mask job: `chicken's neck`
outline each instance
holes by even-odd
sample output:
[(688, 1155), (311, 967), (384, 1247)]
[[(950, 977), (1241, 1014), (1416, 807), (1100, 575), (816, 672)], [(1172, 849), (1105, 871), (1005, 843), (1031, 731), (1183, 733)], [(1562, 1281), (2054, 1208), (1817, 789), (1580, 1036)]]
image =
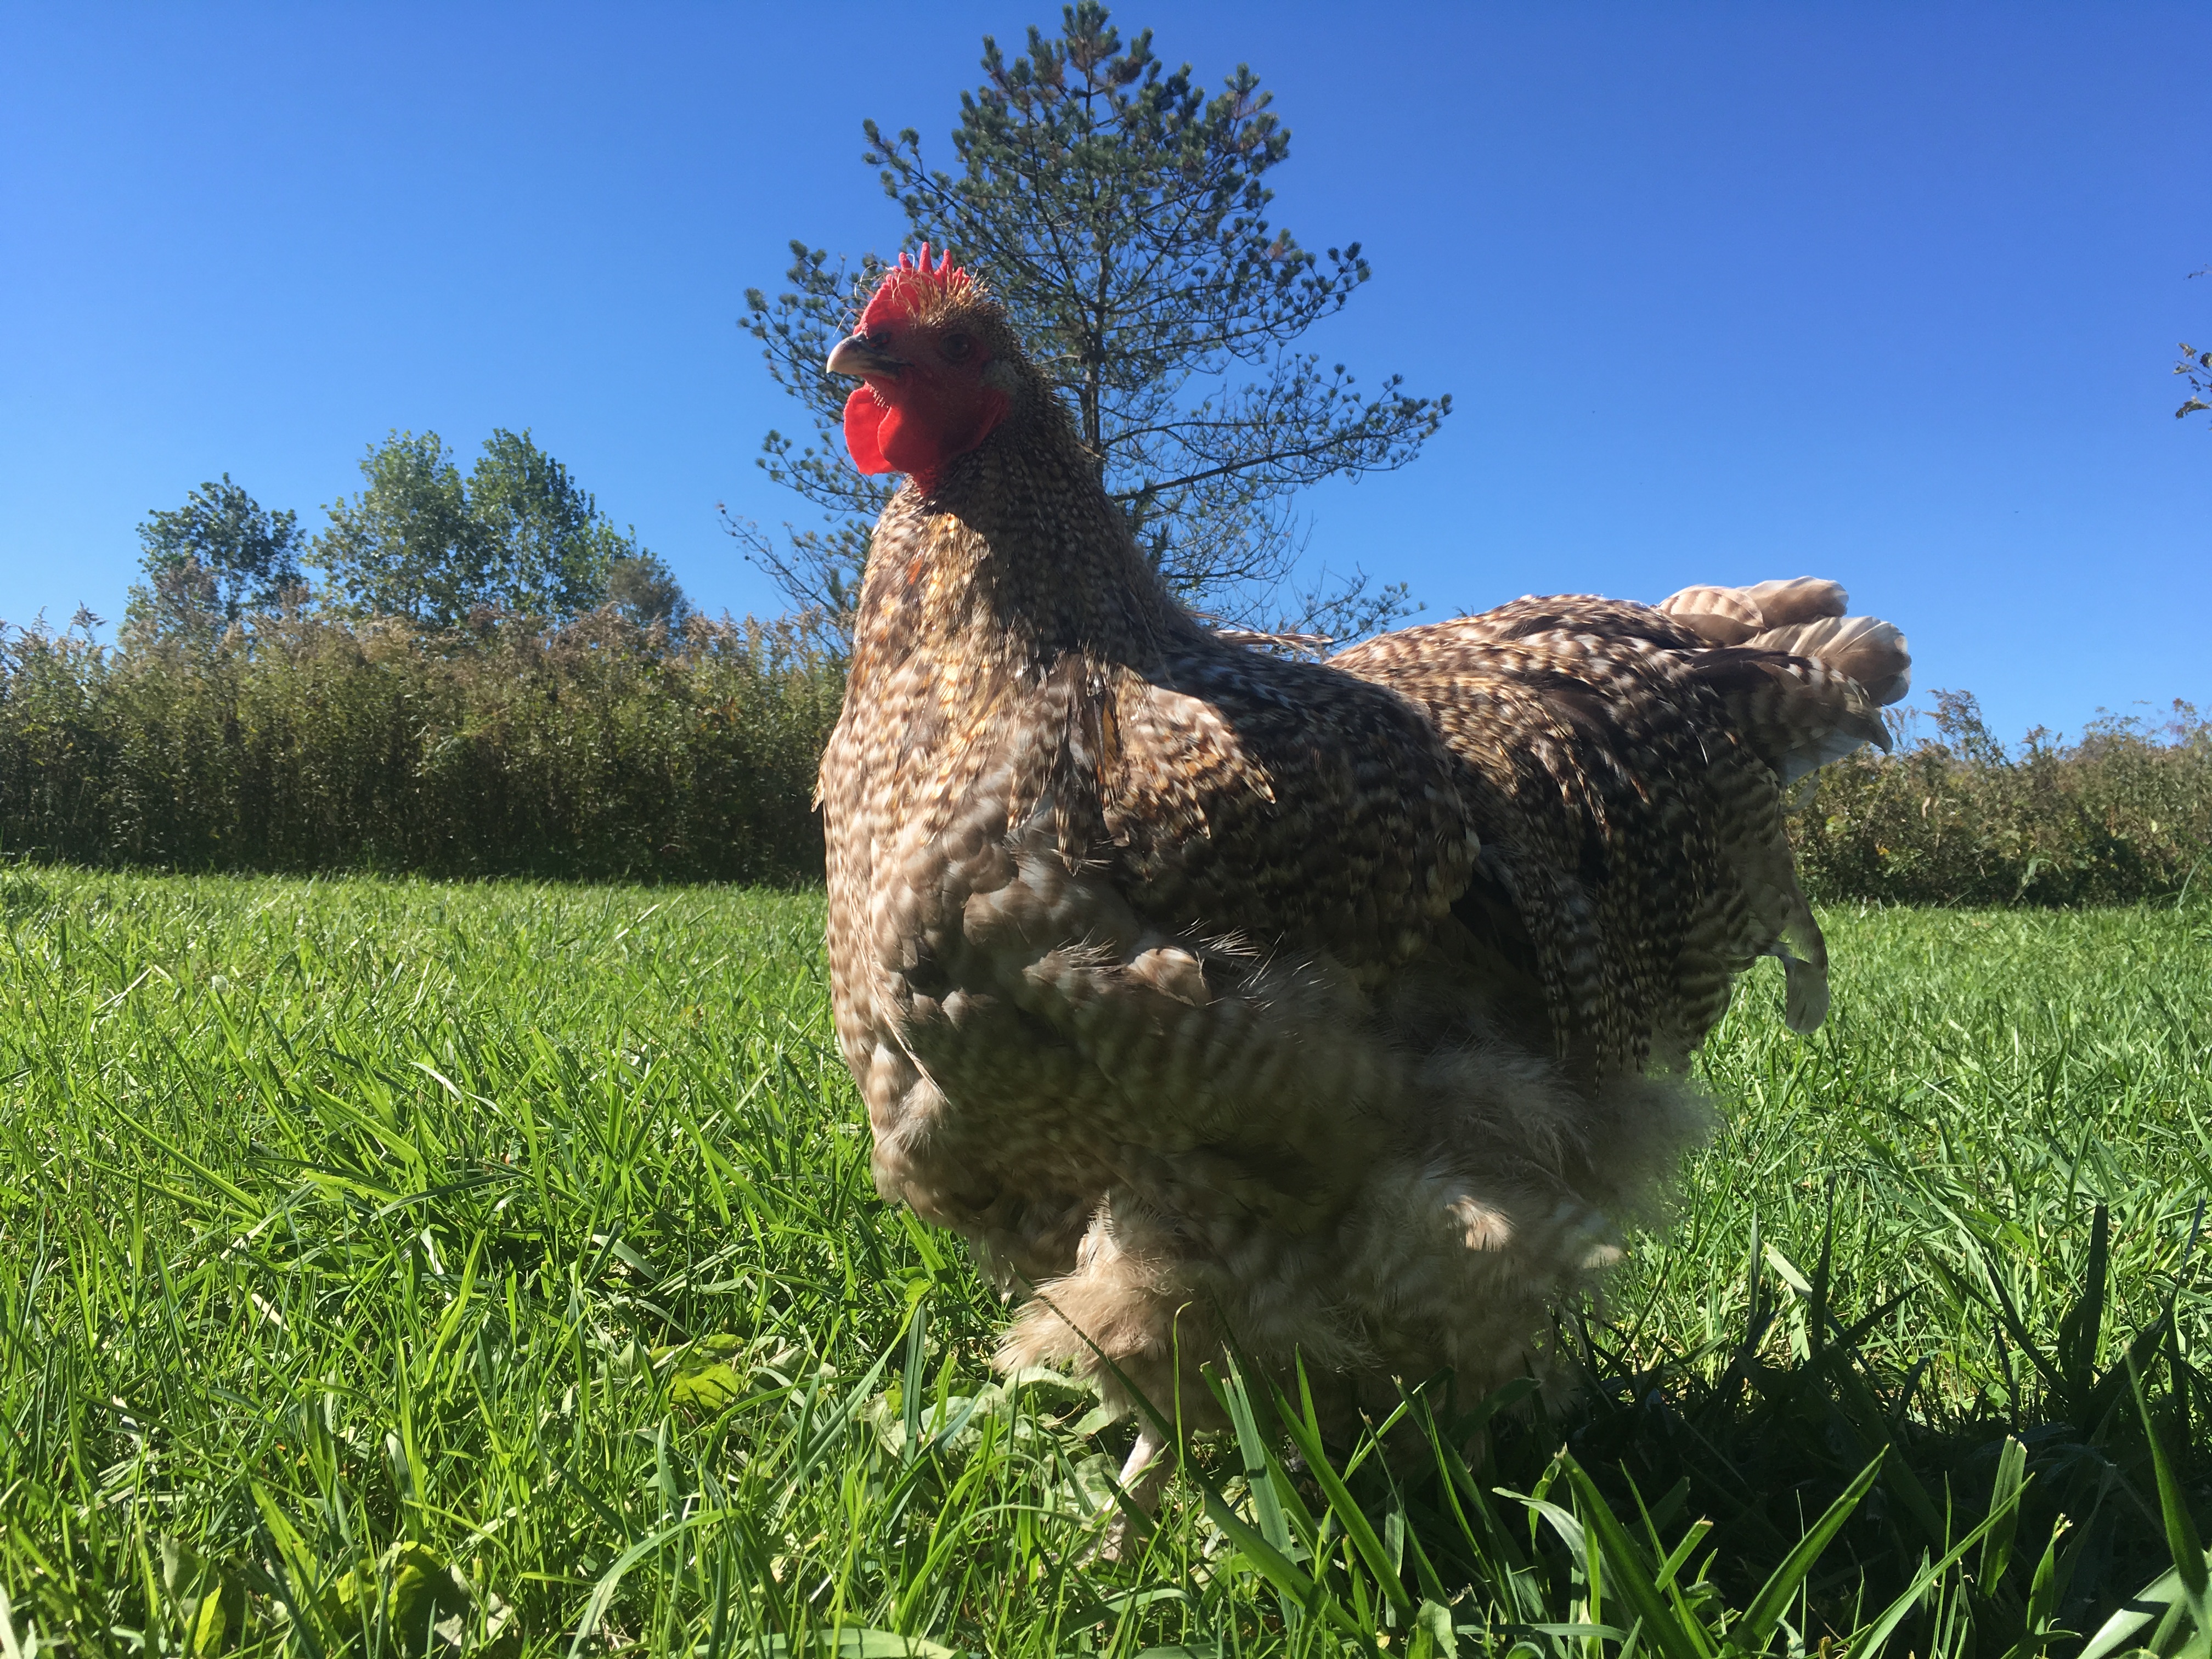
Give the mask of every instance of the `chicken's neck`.
[(1120, 513), (1061, 422), (1045, 422), (1045, 430), (1008, 435), (1031, 441), (990, 444), (957, 462), (927, 496), (910, 486), (896, 496), (876, 529), (857, 622), (853, 673), (863, 682), (919, 653), (971, 667), (994, 662), (1017, 673), (1045, 667), (1073, 651), (1100, 663), (1143, 667), (1202, 634), (1133, 544)]

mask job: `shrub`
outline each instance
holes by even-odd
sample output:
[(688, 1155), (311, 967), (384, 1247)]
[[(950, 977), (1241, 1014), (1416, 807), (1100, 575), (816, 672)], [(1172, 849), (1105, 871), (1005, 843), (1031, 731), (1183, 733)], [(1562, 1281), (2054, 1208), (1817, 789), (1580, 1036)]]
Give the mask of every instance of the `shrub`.
[(390, 619), (359, 623), (296, 615), (263, 616), (210, 640), (127, 638), (124, 647), (106, 650), (76, 634), (15, 630), (0, 643), (0, 851), (88, 864), (233, 870), (388, 869), (439, 874), (789, 881), (819, 876), (822, 838), (810, 801), (816, 763), (840, 704), (842, 665), (788, 626), (691, 619), (672, 632), (603, 610), (557, 627), (482, 612), (460, 633), (429, 633)]
[[(483, 611), (458, 633), (293, 613), (255, 616), (222, 633), (126, 631), (124, 647), (106, 650), (76, 631), (9, 630), (0, 641), (0, 854), (90, 865), (245, 871), (386, 870), (431, 874), (788, 883), (819, 878), (823, 845), (811, 797), (816, 765), (841, 702), (843, 664), (833, 641), (805, 621), (650, 623), (611, 606), (560, 626)], [(1901, 748), (1887, 757), (1862, 752), (1818, 774), (1791, 827), (1806, 889), (1819, 902), (2063, 905), (2138, 902), (2181, 894), (2212, 854), (2212, 723), (2180, 702), (2163, 725), (2104, 715), (2072, 745), (2033, 732), (2015, 757), (1990, 735), (1971, 695), (1939, 691), (1927, 734), (1917, 714), (1895, 721)]]
[(1791, 828), (1805, 887), (1817, 901), (1877, 900), (1914, 904), (2081, 904), (2140, 902), (2182, 895), (2212, 854), (2212, 723), (2179, 700), (2163, 724), (2102, 714), (2077, 744), (2062, 744), (2044, 729), (2031, 732), (2016, 757), (1990, 735), (1970, 693), (1937, 692), (1932, 736), (1916, 735), (1917, 715), (1894, 723), (1905, 743), (1887, 757), (1863, 751), (1820, 773)]

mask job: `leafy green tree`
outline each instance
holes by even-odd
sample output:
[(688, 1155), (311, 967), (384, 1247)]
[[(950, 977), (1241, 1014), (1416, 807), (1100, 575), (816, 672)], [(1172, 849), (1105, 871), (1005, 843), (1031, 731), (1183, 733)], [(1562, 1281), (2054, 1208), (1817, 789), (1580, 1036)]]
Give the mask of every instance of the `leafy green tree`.
[(682, 626), (694, 613), (694, 608), (672, 572), (658, 556), (641, 550), (634, 555), (616, 558), (610, 567), (605, 601), (637, 626), (647, 627), (664, 623), (672, 629)]
[[(929, 167), (915, 131), (889, 136), (867, 121), (866, 156), (919, 239), (948, 248), (988, 281), (1042, 367), (1070, 399), (1107, 487), (1160, 570), (1193, 603), (1236, 619), (1353, 635), (1410, 610), (1402, 586), (1372, 591), (1360, 574), (1285, 596), (1303, 547), (1295, 492), (1325, 477), (1395, 469), (1413, 460), (1449, 411), (1450, 398), (1413, 397), (1394, 374), (1370, 391), (1299, 343), (1310, 328), (1341, 309), (1371, 272), (1356, 242), (1316, 255), (1267, 220), (1267, 173), (1288, 157), (1290, 139), (1250, 69), (1240, 65), (1215, 94), (1154, 57), (1150, 30), (1125, 43), (1097, 0), (1065, 7), (1059, 39), (1030, 29), (1026, 53), (1012, 60), (987, 36), (981, 88), (962, 95), (952, 172)], [(788, 292), (748, 291), (746, 328), (761, 343), (771, 376), (807, 410), (813, 441), (769, 433), (760, 465), (820, 511), (820, 527), (795, 528), (780, 546), (746, 523), (726, 520), (795, 602), (836, 615), (849, 611), (887, 482), (858, 474), (844, 455), (838, 421), (850, 385), (823, 376), (822, 364), (884, 269), (873, 253), (852, 266), (794, 241)]]
[(144, 580), (131, 588), (125, 623), (130, 630), (157, 635), (201, 634), (234, 624), (250, 612), (272, 611), (305, 590), (299, 557), (303, 544), (294, 511), (268, 512), (225, 473), (219, 482), (204, 482), (177, 510), (155, 510), (137, 526)]
[(366, 485), (357, 496), (330, 504), (330, 526), (314, 542), (315, 558), (327, 574), (333, 602), (356, 614), (402, 616), (423, 625), (451, 629), (483, 608), (550, 617), (569, 617), (605, 603), (611, 574), (617, 562), (641, 556), (634, 535), (617, 531), (562, 465), (535, 445), (529, 434), (495, 429), (465, 480), (450, 450), (435, 433), (393, 433), (360, 463)]
[(453, 625), (483, 599), (487, 568), (485, 549), (469, 511), (465, 484), (450, 452), (435, 433), (393, 433), (360, 462), (366, 487), (351, 501), (343, 495), (326, 507), (331, 525), (314, 542), (314, 556), (327, 574), (330, 601), (356, 614), (404, 617), (424, 623)]
[(574, 615), (605, 603), (611, 571), (618, 561), (638, 557), (634, 535), (618, 532), (560, 463), (537, 447), (528, 436), (496, 428), (471, 470), (467, 494), (469, 510), (487, 549), (487, 579), (493, 602), (508, 610), (556, 617)]

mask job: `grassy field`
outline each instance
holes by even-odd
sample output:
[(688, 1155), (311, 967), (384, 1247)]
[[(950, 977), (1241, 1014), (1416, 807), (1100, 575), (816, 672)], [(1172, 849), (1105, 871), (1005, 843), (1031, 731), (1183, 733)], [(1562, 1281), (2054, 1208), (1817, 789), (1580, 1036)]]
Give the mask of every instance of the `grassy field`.
[[(2204, 912), (1831, 914), (1837, 1012), (1810, 1042), (1781, 1029), (1778, 974), (1754, 974), (1707, 1058), (1727, 1127), (1692, 1166), (1677, 1226), (1641, 1243), (1593, 1316), (1568, 1333), (1589, 1375), (1582, 1403), (1556, 1424), (1505, 1413), (1458, 1458), (1469, 1419), (1425, 1436), (1432, 1388), (1357, 1460), (1285, 1456), (1299, 1411), (1230, 1384), (1253, 1432), (1201, 1452), (1134, 1559), (1091, 1563), (1125, 1433), (1047, 1378), (1002, 1389), (983, 1364), (999, 1313), (954, 1246), (874, 1199), (861, 1113), (830, 1039), (817, 894), (135, 877), (15, 869), (0, 887), (0, 1650), (97, 1653), (212, 1651), (751, 1654), (1520, 1651), (1549, 1659), (1814, 1649), (1825, 1639), (1982, 1659), (2065, 1650), (2174, 1562), (2211, 1470), (2197, 1367), (2212, 1279), (2193, 1236), (2212, 1161), (2212, 939)], [(2124, 1361), (2133, 1350), (2170, 1466), (2166, 1498)], [(2130, 1636), (2175, 1651), (2193, 1628), (2180, 1616)], [(1856, 1490), (1856, 1508), (1795, 1549), (1833, 1502)]]

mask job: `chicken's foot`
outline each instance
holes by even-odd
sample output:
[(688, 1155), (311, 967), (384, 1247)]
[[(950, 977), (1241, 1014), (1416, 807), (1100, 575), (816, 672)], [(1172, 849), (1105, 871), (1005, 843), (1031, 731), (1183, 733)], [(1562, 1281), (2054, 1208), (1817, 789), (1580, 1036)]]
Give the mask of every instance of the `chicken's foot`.
[[(1148, 1423), (1140, 1428), (1120, 1474), (1118, 1483), (1127, 1499), (1147, 1516), (1154, 1515), (1162, 1492), (1176, 1462), (1165, 1435)], [(1134, 1553), (1141, 1534), (1127, 1513), (1119, 1511), (1095, 1550), (1095, 1559), (1105, 1562), (1120, 1562)]]

